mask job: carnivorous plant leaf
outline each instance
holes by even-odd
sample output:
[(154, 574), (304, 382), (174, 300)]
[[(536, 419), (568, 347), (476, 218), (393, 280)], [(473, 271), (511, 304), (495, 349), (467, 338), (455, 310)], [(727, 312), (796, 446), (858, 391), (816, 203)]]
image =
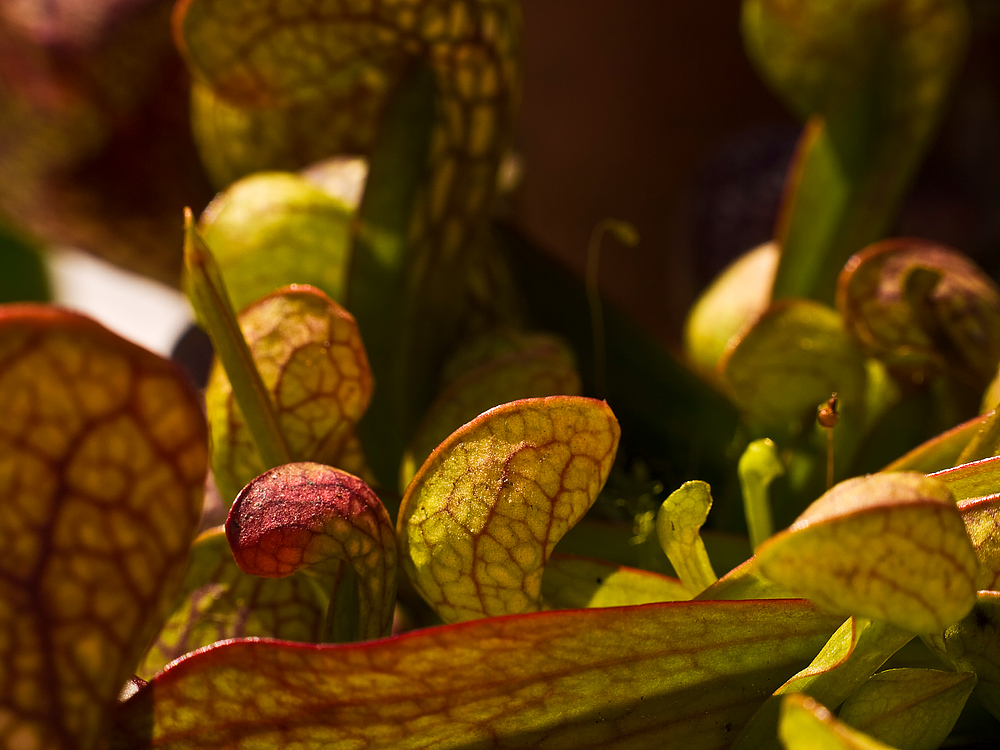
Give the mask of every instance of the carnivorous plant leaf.
[(978, 560), (951, 492), (942, 482), (916, 473), (901, 472), (870, 475), (841, 482), (808, 507), (790, 528), (766, 541), (756, 553), (760, 571), (797, 595), (805, 596), (830, 611), (878, 618), (914, 633), (935, 633), (962, 618), (974, 604)]
[[(1000, 289), (976, 264), (955, 250), (929, 241), (905, 238), (887, 240), (867, 247), (849, 260), (838, 280), (837, 305), (851, 334), (865, 352), (882, 360), (903, 377), (920, 383), (933, 373), (946, 373), (980, 393), (996, 373), (1000, 357)], [(919, 281), (920, 272), (927, 276), (926, 281)]]
[(789, 694), (782, 699), (779, 735), (782, 745), (787, 750), (894, 750), (894, 748), (872, 738), (840, 721), (825, 707), (812, 698), (801, 694)]
[(863, 414), (863, 395), (866, 377), (863, 357), (848, 336), (839, 317), (833, 309), (808, 300), (784, 300), (769, 307), (752, 327), (730, 342), (730, 348), (720, 364), (722, 375), (738, 405), (752, 422), (765, 425), (786, 425), (791, 422), (801, 422), (806, 414), (811, 425), (814, 421), (816, 405), (828, 399), (832, 392), (838, 392), (843, 418), (837, 432), (843, 432), (851, 418), (858, 420)]
[(840, 720), (878, 740), (895, 747), (910, 750), (937, 750), (950, 733), (976, 683), (976, 675), (971, 672), (944, 672), (939, 670), (909, 668), (886, 670), (875, 675), (845, 701), (838, 714)]
[(560, 609), (625, 606), (658, 602), (687, 600), (691, 597), (688, 589), (677, 579), (661, 574), (624, 566), (595, 559), (555, 553), (546, 564), (543, 576), (541, 593), (543, 602), (547, 608)]
[(491, 409), (457, 430), (434, 451), (414, 477), (402, 499), (397, 526), (403, 564), (414, 586), (446, 622), (533, 611), (541, 607), (540, 592), (544, 565), (559, 539), (587, 512), (605, 482), (615, 456), (620, 432), (616, 419), (605, 403), (582, 397), (557, 396), (516, 401)]
[[(401, 491), (434, 449), (455, 430), (494, 406), (520, 399), (556, 395), (580, 395), (581, 385), (571, 350), (557, 338), (546, 334), (523, 334), (510, 332), (500, 335), (505, 341), (494, 344), (502, 350), (472, 367), (444, 388), (425, 415), (404, 457), (400, 480)], [(473, 359), (476, 354), (459, 352), (457, 356)]]
[(913, 634), (882, 621), (874, 621), (864, 618), (852, 617), (843, 624), (818, 653), (810, 665), (792, 677), (777, 689), (757, 711), (744, 727), (733, 746), (733, 750), (762, 750), (768, 747), (778, 747), (777, 731), (784, 695), (800, 693), (807, 695), (826, 706), (837, 707), (886, 662), (892, 655), (913, 638)]
[(326, 635), (324, 628), (329, 602), (329, 591), (320, 591), (316, 581), (303, 571), (278, 580), (243, 573), (235, 562), (222, 526), (200, 534), (193, 544), (179, 602), (135, 672), (139, 677), (148, 680), (170, 662), (185, 654), (225, 639), (241, 637), (269, 637), (309, 643), (322, 642)]
[(304, 462), (277, 467), (252, 480), (240, 493), (230, 510), (225, 531), (238, 566), (245, 572), (264, 577), (285, 577), (301, 569), (311, 572), (333, 592), (326, 630), (339, 640), (373, 639), (388, 635), (392, 622), (396, 593), (397, 549), (392, 523), (384, 507), (369, 486), (354, 476), (325, 465)]
[(147, 644), (162, 623), (183, 576), (187, 551), (199, 520), (207, 462), (206, 429), (197, 395), (175, 365), (116, 336), (89, 318), (55, 308), (30, 305), (0, 306), (0, 550), (0, 714), (3, 718), (2, 739), (6, 746), (98, 748), (107, 731), (111, 708)]
[(942, 635), (934, 635), (925, 640), (959, 670), (974, 672), (979, 680), (974, 691), (994, 716), (1000, 719), (1000, 593), (993, 591), (980, 591), (973, 609), (964, 619), (948, 628)]
[(777, 447), (772, 440), (764, 438), (752, 442), (742, 454), (737, 466), (743, 499), (744, 508), (751, 545), (755, 549), (774, 532), (768, 489), (773, 480), (785, 473), (785, 469), (778, 455)]
[(743, 5), (742, 26), (747, 52), (766, 81), (807, 124), (792, 165), (774, 236), (782, 251), (773, 291), (774, 298), (807, 297), (832, 305), (837, 274), (852, 253), (883, 236), (938, 123), (953, 78), (964, 57), (969, 28), (966, 5), (959, 0), (890, 0), (815, 2), (808, 0), (746, 0)]
[[(264, 386), (274, 404), (277, 421), (293, 460), (340, 465), (358, 421), (368, 405), (373, 387), (365, 350), (353, 316), (316, 288), (295, 285), (269, 295), (247, 308), (238, 319)], [(259, 453), (246, 424), (246, 419), (235, 398), (226, 370), (217, 362), (212, 370), (206, 392), (206, 402), (212, 434), (212, 464), (216, 482), (225, 501), (230, 503), (243, 486), (269, 468)], [(353, 473), (363, 473), (363, 466), (342, 466)]]
[(235, 309), (239, 311), (264, 296), (290, 284), (312, 285), (339, 302), (344, 301), (348, 260), (350, 208), (297, 174), (272, 172), (249, 176), (230, 186), (216, 197), (201, 215), (198, 228), (217, 260)]
[(713, 504), (708, 483), (697, 481), (686, 482), (663, 501), (657, 515), (656, 524), (657, 537), (675, 570), (692, 597), (697, 595), (715, 582), (717, 578), (699, 533)]
[(307, 646), (269, 641), (233, 641), (207, 649), (176, 662), (122, 706), (112, 747), (234, 748), (246, 743), (319, 749), (356, 741), (402, 750), (433, 746), (467, 747), (485, 743), (519, 746), (551, 745), (581, 749), (724, 748), (755, 707), (786, 676), (802, 666), (837, 626), (839, 618), (825, 616), (801, 600), (768, 602), (680, 602), (621, 608), (563, 611), (494, 618), (422, 630), (391, 639), (344, 646)]

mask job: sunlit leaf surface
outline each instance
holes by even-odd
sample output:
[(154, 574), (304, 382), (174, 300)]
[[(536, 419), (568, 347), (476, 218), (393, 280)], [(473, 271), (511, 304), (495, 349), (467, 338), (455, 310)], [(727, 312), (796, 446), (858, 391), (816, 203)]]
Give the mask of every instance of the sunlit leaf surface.
[(545, 565), (541, 591), (544, 604), (552, 609), (568, 609), (623, 606), (670, 601), (681, 601), (691, 598), (687, 588), (677, 579), (660, 574), (610, 563), (600, 560), (555, 553)]
[(538, 610), (543, 567), (558, 540), (587, 512), (606, 480), (616, 452), (620, 432), (614, 416), (606, 403), (579, 397), (558, 396), (517, 401), (494, 408), (456, 431), (432, 454), (417, 473), (403, 497), (397, 524), (403, 562), (412, 582), (446, 622), (488, 616)]
[[(280, 426), (293, 460), (305, 460), (337, 465), (353, 433), (353, 428), (368, 405), (373, 386), (364, 347), (355, 323), (350, 314), (315, 288), (299, 287), (279, 291), (255, 303), (239, 316), (240, 325), (266, 389), (271, 393)], [(215, 479), (226, 502), (231, 502), (244, 485), (267, 468), (260, 458), (223, 368), (217, 362), (210, 376), (205, 396), (212, 433), (212, 462)], [(359, 474), (362, 467), (344, 466), (348, 470)]]
[(94, 747), (106, 730), (110, 706), (165, 616), (182, 579), (187, 552), (200, 515), (206, 467), (206, 429), (197, 395), (174, 365), (112, 334), (91, 319), (54, 308), (13, 306), (0, 308), (0, 551), (0, 740), (6, 748)]
[(122, 707), (112, 747), (229, 748), (245, 746), (394, 748), (546, 747), (623, 750), (627, 748), (723, 748), (768, 692), (808, 660), (839, 623), (801, 601), (650, 604), (641, 607), (582, 610), (496, 618), (424, 630), (383, 641), (339, 647), (313, 647), (267, 642), (233, 642), (200, 652), (174, 664)]
[(290, 284), (312, 285), (335, 300), (343, 302), (348, 259), (350, 211), (347, 206), (296, 174), (271, 172), (248, 177), (230, 186), (207, 207), (199, 222), (199, 230), (218, 261), (234, 308), (238, 311), (264, 296)]
[(975, 579), (979, 569), (976, 554), (952, 495), (941, 481), (918, 474), (900, 472), (859, 477), (842, 482), (813, 503), (789, 529), (771, 538), (758, 550), (757, 559), (761, 572), (798, 595), (804, 596), (833, 611), (882, 619), (914, 633), (936, 633), (964, 616), (975, 601)]
[(242, 572), (235, 562), (222, 526), (199, 535), (192, 546), (179, 604), (136, 669), (136, 675), (147, 680), (173, 660), (187, 653), (222, 640), (238, 637), (270, 637), (303, 642), (321, 642), (324, 637), (324, 626), (330, 593), (321, 591), (305, 572), (279, 579), (264, 578)]
[(874, 739), (840, 721), (825, 707), (812, 698), (799, 694), (792, 694), (783, 699), (781, 707), (781, 719), (779, 727), (779, 737), (785, 750), (893, 750), (892, 747)]
[(252, 480), (240, 493), (232, 507), (226, 523), (226, 534), (237, 563), (244, 572), (277, 579), (304, 570), (311, 572), (333, 597), (327, 630), (339, 640), (373, 639), (390, 633), (396, 596), (397, 547), (391, 519), (376, 495), (361, 479), (328, 466), (304, 462), (277, 467)]
[(838, 714), (842, 721), (884, 743), (909, 750), (937, 750), (950, 733), (976, 683), (976, 676), (970, 672), (944, 672), (939, 670), (910, 668), (887, 670), (872, 677), (844, 703)]

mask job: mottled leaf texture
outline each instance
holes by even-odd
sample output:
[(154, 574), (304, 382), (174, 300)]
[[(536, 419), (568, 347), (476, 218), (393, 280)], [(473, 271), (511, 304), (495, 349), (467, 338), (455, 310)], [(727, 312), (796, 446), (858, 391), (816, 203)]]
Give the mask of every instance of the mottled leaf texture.
[[(561, 340), (546, 334), (508, 333), (486, 336), (487, 341), (475, 342), (458, 353), (454, 370), (464, 361), (468, 364), (468, 369), (449, 383), (441, 392), (424, 417), (404, 457), (400, 479), (401, 491), (433, 450), (456, 429), (492, 407), (520, 399), (556, 395), (578, 396), (582, 388), (572, 352)], [(482, 354), (482, 361), (478, 360), (477, 353)]]
[(419, 631), (388, 640), (338, 647), (312, 647), (270, 642), (233, 641), (192, 655), (168, 668), (122, 707), (112, 747), (210, 748), (277, 747), (415, 750), (419, 748), (573, 748), (580, 750), (723, 748), (754, 709), (784, 677), (804, 665), (839, 623), (799, 600), (766, 602), (690, 602), (544, 613), (488, 619)]
[(312, 572), (335, 595), (326, 629), (343, 639), (370, 639), (388, 635), (391, 627), (396, 595), (397, 551), (393, 526), (386, 510), (369, 486), (353, 475), (316, 463), (296, 463), (274, 468), (250, 482), (236, 498), (226, 523), (226, 534), (237, 563), (244, 572), (264, 577), (284, 577), (303, 569)]
[(451, 622), (487, 616), (535, 611), (541, 606), (540, 591), (544, 565), (559, 539), (588, 511), (606, 480), (616, 452), (620, 433), (617, 421), (605, 402), (579, 397), (558, 396), (517, 401), (494, 408), (457, 430), (430, 456), (417, 473), (403, 497), (397, 524), (403, 564), (413, 584), (443, 618)]
[(929, 241), (913, 239), (892, 239), (869, 246), (849, 260), (838, 280), (837, 305), (851, 334), (865, 352), (886, 362), (890, 369), (919, 383), (933, 373), (947, 373), (981, 393), (996, 372), (1000, 356), (1000, 289), (977, 265), (957, 251)]
[(761, 572), (800, 596), (804, 596), (832, 611), (878, 618), (915, 633), (938, 632), (965, 616), (975, 601), (975, 581), (978, 570), (976, 553), (951, 493), (942, 482), (916, 473), (900, 472), (854, 478), (838, 484), (810, 506), (790, 528), (764, 543), (756, 556)]
[(93, 748), (104, 735), (112, 706), (151, 637), (162, 623), (183, 576), (186, 555), (200, 516), (207, 461), (206, 430), (198, 397), (179, 370), (170, 363), (114, 335), (90, 319), (58, 309), (26, 305), (0, 308), (0, 551), (0, 745), (9, 748)]
[(319, 590), (315, 580), (304, 572), (278, 579), (264, 578), (242, 572), (235, 562), (222, 526), (202, 533), (193, 543), (179, 603), (136, 669), (137, 676), (148, 680), (170, 662), (187, 653), (222, 640), (238, 637), (270, 637), (284, 640), (314, 643), (323, 641), (330, 592)]
[(782, 701), (779, 737), (785, 750), (894, 750), (892, 747), (874, 739), (840, 721), (825, 707), (810, 697), (799, 694), (787, 695)]
[(939, 670), (910, 668), (887, 670), (872, 677), (846, 701), (839, 712), (839, 719), (886, 744), (908, 750), (936, 750), (950, 733), (976, 683), (976, 675), (970, 672), (944, 672)]
[[(274, 293), (252, 305), (239, 316), (240, 325), (262, 379), (273, 400), (278, 421), (293, 460), (340, 465), (354, 473), (362, 473), (363, 466), (341, 460), (351, 448), (354, 427), (368, 405), (373, 386), (364, 347), (353, 317), (319, 290), (306, 286), (292, 286)], [(211, 373), (205, 397), (212, 434), (212, 463), (214, 476), (225, 501), (230, 503), (243, 486), (268, 468), (260, 458), (222, 366), (217, 362)]]

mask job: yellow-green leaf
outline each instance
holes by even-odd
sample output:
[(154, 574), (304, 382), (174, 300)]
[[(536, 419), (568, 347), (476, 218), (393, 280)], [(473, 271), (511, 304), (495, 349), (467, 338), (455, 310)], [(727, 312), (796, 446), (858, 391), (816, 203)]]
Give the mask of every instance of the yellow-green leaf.
[(350, 210), (347, 206), (298, 175), (272, 172), (250, 176), (230, 186), (213, 200), (200, 217), (199, 230), (217, 259), (235, 310), (240, 310), (264, 296), (290, 284), (312, 285), (341, 303), (344, 298), (348, 259)]
[(606, 480), (616, 452), (620, 432), (617, 421), (606, 403), (580, 397), (558, 396), (517, 401), (494, 408), (456, 431), (436, 449), (416, 474), (403, 497), (397, 524), (403, 562), (411, 581), (446, 622), (496, 615), (535, 611), (541, 607), (540, 590), (544, 565), (559, 539), (588, 511)]
[(696, 596), (715, 582), (717, 578), (699, 532), (707, 517), (712, 505), (711, 491), (707, 483), (696, 480), (686, 482), (663, 501), (656, 517), (656, 531), (658, 539), (678, 575), (691, 596)]
[(148, 680), (170, 662), (183, 655), (225, 639), (241, 637), (270, 637), (303, 642), (322, 642), (326, 635), (324, 628), (329, 601), (329, 592), (320, 591), (312, 578), (304, 572), (280, 579), (270, 579), (244, 573), (237, 566), (222, 527), (217, 527), (200, 535), (193, 543), (178, 605), (135, 671), (139, 677)]
[(362, 640), (389, 635), (396, 598), (397, 552), (394, 531), (386, 509), (368, 485), (354, 476), (325, 465), (305, 462), (279, 466), (252, 480), (241, 492), (231, 508), (225, 530), (237, 564), (245, 573), (272, 578), (285, 577), (303, 569), (313, 574), (332, 596), (326, 629), (332, 640)]
[[(367, 408), (373, 386), (364, 347), (354, 319), (348, 312), (315, 288), (294, 286), (269, 295), (246, 309), (238, 320), (263, 383), (273, 401), (278, 421), (293, 461), (311, 461), (341, 466), (352, 473), (363, 473), (365, 467), (344, 461), (358, 420)], [(205, 395), (212, 435), (212, 463), (214, 476), (225, 501), (229, 504), (244, 485), (267, 469), (257, 451), (224, 369), (217, 363), (212, 369)]]
[(7, 747), (96, 747), (104, 736), (116, 696), (164, 619), (183, 577), (186, 555), (200, 516), (207, 463), (205, 426), (198, 397), (181, 371), (171, 363), (116, 336), (88, 318), (54, 308), (14, 305), (0, 307), (0, 551), (0, 735)]
[(799, 694), (791, 694), (782, 699), (779, 737), (785, 750), (894, 750), (890, 746), (876, 740), (848, 726), (833, 716), (828, 709), (810, 697)]
[(545, 607), (555, 609), (569, 609), (625, 606), (670, 601), (681, 601), (691, 598), (687, 588), (677, 579), (661, 574), (589, 558), (555, 553), (549, 560), (544, 569), (541, 593)]
[(840, 720), (878, 740), (902, 750), (936, 750), (950, 733), (976, 683), (976, 675), (970, 672), (944, 672), (939, 670), (910, 668), (888, 670), (876, 674), (846, 700), (838, 713)]
[(580, 750), (641, 750), (648, 747), (723, 749), (753, 710), (787, 675), (800, 668), (838, 625), (838, 619), (820, 614), (804, 601), (770, 602), (680, 602), (621, 608), (564, 611), (495, 618), (422, 630), (391, 639), (346, 646), (315, 647), (264, 641), (234, 641), (196, 653), (174, 664), (123, 705), (112, 748), (217, 748), (293, 746), (306, 750), (355, 745), (410, 750), (431, 747), (556, 747)]
[(730, 343), (730, 348), (720, 364), (723, 377), (737, 404), (752, 422), (763, 425), (784, 426), (814, 421), (817, 405), (829, 399), (831, 393), (837, 392), (843, 418), (837, 432), (843, 432), (849, 422), (856, 424), (863, 419), (866, 375), (864, 359), (846, 332), (838, 315), (832, 308), (807, 300), (784, 300), (770, 306), (751, 327)]
[(901, 472), (860, 477), (841, 482), (811, 505), (790, 528), (762, 544), (756, 557), (761, 572), (799, 596), (805, 596), (830, 611), (882, 619), (914, 633), (937, 632), (962, 618), (974, 604), (978, 560), (954, 500), (944, 483), (920, 474)]
[[(476, 342), (456, 356), (469, 364), (469, 369), (443, 389), (424, 417), (404, 457), (401, 469), (400, 486), (402, 492), (417, 470), (436, 447), (456, 429), (492, 407), (520, 399), (556, 395), (580, 395), (581, 387), (572, 352), (562, 341), (550, 335), (503, 332), (486, 337), (489, 342)], [(494, 356), (486, 355), (482, 361), (477, 361), (477, 352), (484, 348), (488, 352), (493, 346), (498, 350)]]

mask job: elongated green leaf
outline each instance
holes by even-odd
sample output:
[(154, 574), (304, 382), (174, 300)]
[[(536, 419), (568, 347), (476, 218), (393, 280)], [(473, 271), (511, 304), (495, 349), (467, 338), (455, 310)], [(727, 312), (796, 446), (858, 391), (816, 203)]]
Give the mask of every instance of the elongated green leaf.
[(579, 397), (557, 396), (517, 401), (490, 410), (456, 431), (427, 459), (410, 484), (402, 500), (397, 525), (403, 563), (415, 587), (446, 621), (534, 611), (540, 607), (540, 589), (544, 565), (557, 542), (590, 508), (610, 472), (620, 435), (616, 419), (605, 403)]
[[(340, 466), (353, 473), (364, 474), (364, 466), (351, 459), (355, 427), (369, 403), (374, 386), (357, 325), (349, 313), (317, 289), (295, 285), (267, 296), (246, 309), (237, 319), (268, 397), (273, 401), (276, 420), (292, 460), (317, 462)], [(211, 373), (206, 391), (206, 402), (212, 434), (212, 462), (215, 479), (225, 502), (230, 503), (243, 486), (270, 467), (258, 450), (248, 428), (246, 415), (237, 401), (225, 369), (217, 362)]]
[(250, 744), (317, 748), (352, 742), (387, 748), (560, 747), (623, 750), (627, 748), (722, 748), (774, 685), (805, 663), (839, 623), (801, 601), (650, 604), (639, 607), (584, 610), (495, 618), (425, 630), (387, 640), (343, 647), (307, 647), (271, 642), (233, 642), (200, 652), (172, 665), (122, 707), (112, 747), (227, 748)]
[(225, 639), (241, 637), (269, 637), (309, 643), (322, 642), (326, 634), (324, 628), (329, 601), (329, 591), (321, 591), (315, 580), (304, 572), (280, 579), (270, 579), (244, 573), (236, 565), (222, 526), (199, 535), (192, 545), (187, 570), (180, 594), (180, 602), (135, 671), (140, 678), (148, 680), (170, 662), (183, 655)]
[(216, 257), (235, 309), (239, 311), (262, 297), (290, 284), (312, 285), (339, 302), (345, 299), (348, 263), (350, 208), (296, 174), (271, 172), (248, 177), (230, 186), (207, 207), (199, 221), (199, 230)]
[(796, 154), (775, 237), (783, 249), (774, 284), (774, 297), (808, 297), (832, 304), (837, 274), (850, 255), (882, 236), (938, 122), (950, 83), (963, 57), (968, 29), (967, 11), (960, 0), (887, 0), (816, 2), (809, 0), (747, 0), (743, 6), (742, 26), (749, 55), (767, 81), (803, 119), (811, 117)]
[(682, 601), (691, 598), (687, 588), (677, 579), (665, 575), (623, 566), (595, 559), (555, 553), (546, 564), (543, 575), (541, 594), (545, 607), (555, 609), (569, 609), (626, 606), (671, 601)]
[(168, 614), (183, 575), (186, 554), (200, 516), (206, 467), (206, 430), (197, 395), (176, 366), (120, 338), (88, 318), (54, 308), (29, 305), (0, 306), (0, 550), (0, 736), (8, 747), (97, 747), (104, 736), (113, 704), (146, 646)]
[(930, 474), (936, 479), (946, 484), (957, 501), (968, 500), (987, 497), (996, 494), (1000, 477), (1000, 457), (992, 457), (957, 466)]
[(840, 720), (878, 740), (902, 750), (936, 750), (950, 733), (976, 683), (975, 673), (967, 672), (958, 673), (927, 669), (910, 669), (885, 670), (871, 678), (845, 702), (839, 713)]
[(335, 640), (358, 640), (378, 638), (390, 633), (396, 596), (397, 551), (391, 519), (376, 495), (361, 479), (331, 467), (305, 462), (277, 467), (254, 479), (242, 490), (231, 508), (225, 530), (236, 561), (242, 571), (270, 578), (285, 577), (305, 568), (330, 590), (332, 600), (326, 630)]
[(783, 747), (787, 750), (892, 750), (894, 749), (844, 724), (831, 714), (829, 710), (810, 697), (797, 694), (785, 696), (782, 701), (779, 734)]
[(878, 618), (914, 633), (937, 632), (965, 616), (975, 601), (975, 580), (978, 570), (977, 557), (951, 493), (942, 482), (919, 474), (898, 472), (855, 478), (838, 484), (809, 507), (789, 529), (771, 538), (758, 550), (757, 561), (761, 572), (800, 596), (806, 596), (829, 610)]
[[(453, 381), (441, 392), (425, 415), (404, 457), (400, 479), (400, 492), (405, 491), (406, 485), (433, 450), (456, 429), (492, 407), (519, 399), (557, 395), (580, 396), (581, 384), (575, 366), (573, 354), (560, 340), (545, 334), (516, 334), (512, 332), (487, 337), (500, 349), (495, 356), (488, 356)], [(477, 358), (476, 352), (468, 351), (456, 355), (472, 364)], [(472, 347), (490, 347), (490, 342), (472, 343)]]
[(785, 469), (779, 457), (776, 445), (769, 439), (760, 439), (751, 443), (742, 454), (737, 466), (743, 498), (743, 503), (751, 545), (755, 549), (774, 532), (771, 508), (768, 490), (772, 482), (784, 473)]
[(769, 747), (778, 747), (778, 733), (779, 719), (785, 695), (802, 693), (827, 706), (835, 708), (882, 666), (888, 658), (913, 638), (913, 634), (881, 621), (873, 621), (862, 618), (851, 618), (844, 623), (830, 639), (810, 665), (785, 682), (758, 710), (744, 728), (734, 744), (733, 749), (762, 750)]

